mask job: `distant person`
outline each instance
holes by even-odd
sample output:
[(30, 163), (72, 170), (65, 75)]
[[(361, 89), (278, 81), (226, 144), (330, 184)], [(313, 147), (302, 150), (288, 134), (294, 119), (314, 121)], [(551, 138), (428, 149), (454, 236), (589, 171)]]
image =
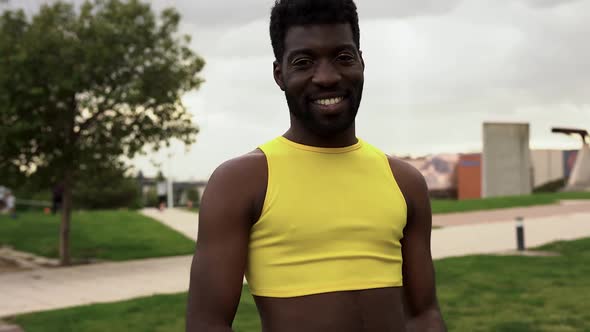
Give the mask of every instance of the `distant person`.
[(61, 209), (63, 202), (63, 195), (64, 189), (62, 184), (60, 183), (55, 186), (52, 190), (52, 206), (51, 210), (52, 214), (56, 214)]
[(7, 189), (6, 187), (2, 186), (0, 186), (0, 211), (4, 211), (5, 207), (6, 207), (5, 197)]
[[(290, 115), (290, 127), (286, 132), (249, 153), (226, 162), (216, 169), (209, 181), (200, 206), (198, 240), (191, 270), (186, 330), (190, 332), (205, 331), (230, 332), (239, 303), (245, 275), (261, 319), (262, 331), (281, 332), (384, 332), (388, 331), (429, 332), (446, 331), (436, 296), (435, 277), (430, 245), (432, 218), (426, 183), (420, 172), (408, 164), (383, 152), (356, 136), (355, 121), (363, 90), (365, 64), (360, 48), (360, 35), (356, 6), (352, 0), (277, 0), (271, 12), (270, 33), (275, 59), (273, 65), (274, 80), (285, 96)], [(253, 110), (239, 109), (247, 114)]]
[(14, 220), (16, 217), (16, 199), (10, 190), (8, 190), (5, 195), (5, 203), (6, 207), (5, 208), (7, 212)]
[(164, 210), (166, 206), (167, 192), (167, 184), (166, 180), (162, 179), (157, 183), (158, 207), (160, 211)]

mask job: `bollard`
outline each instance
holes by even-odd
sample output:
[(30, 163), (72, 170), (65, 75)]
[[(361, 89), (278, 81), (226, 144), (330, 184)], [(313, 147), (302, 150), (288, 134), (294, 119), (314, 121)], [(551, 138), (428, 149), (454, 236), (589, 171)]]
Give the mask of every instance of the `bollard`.
[(524, 236), (524, 230), (523, 217), (517, 217), (516, 220), (516, 227), (517, 247), (518, 251), (524, 251), (525, 249)]

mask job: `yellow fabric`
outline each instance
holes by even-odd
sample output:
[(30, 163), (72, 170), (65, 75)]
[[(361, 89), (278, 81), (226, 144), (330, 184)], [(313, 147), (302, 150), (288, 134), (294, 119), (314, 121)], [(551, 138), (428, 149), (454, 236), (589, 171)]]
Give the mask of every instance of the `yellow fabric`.
[(300, 145), (281, 136), (260, 147), (267, 157), (269, 176), (266, 196), (260, 219), (256, 222), (251, 231), (246, 277), (251, 291), (254, 295), (273, 297), (293, 297), (328, 292), (398, 286), (402, 285), (402, 259), (400, 242), (406, 222), (407, 209), (405, 200), (395, 180), (385, 154), (360, 139), (357, 144), (342, 148), (322, 148)]

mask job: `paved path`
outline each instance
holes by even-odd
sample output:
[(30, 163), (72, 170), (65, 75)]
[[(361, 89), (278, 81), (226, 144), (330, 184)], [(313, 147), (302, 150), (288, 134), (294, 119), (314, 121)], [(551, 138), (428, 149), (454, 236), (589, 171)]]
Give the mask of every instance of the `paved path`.
[[(48, 268), (9, 273), (0, 273), (0, 317), (29, 312), (54, 309), (93, 303), (111, 302), (156, 294), (162, 294), (182, 292), (188, 289), (189, 274), (192, 255), (175, 257), (108, 263), (62, 268)], [(198, 214), (179, 209), (168, 209), (162, 212), (156, 209), (146, 209), (141, 212), (193, 239), (197, 237)]]
[[(516, 249), (516, 234), (514, 222), (496, 222), (492, 223), (481, 223), (474, 225), (465, 225), (433, 230), (431, 243), (433, 259), (438, 259), (447, 257), (467, 255), (504, 252)], [(534, 247), (559, 240), (569, 240), (586, 237), (590, 237), (590, 213), (576, 213), (566, 215), (524, 219), (525, 244), (527, 248)]]
[(586, 200), (579, 200), (577, 201), (562, 201), (558, 204), (523, 207), (471, 212), (439, 214), (433, 216), (433, 225), (446, 227), (447, 226), (454, 226), (478, 223), (507, 222), (512, 222), (519, 216), (528, 219), (545, 218), (545, 217), (565, 215), (575, 213), (590, 213), (590, 201)]
[[(110, 302), (150, 295), (182, 292), (187, 291), (191, 256), (177, 257), (99, 264), (66, 268), (44, 269), (0, 274), (0, 317), (29, 312), (53, 309), (100, 302)], [(434, 230), (432, 236), (432, 252), (435, 259), (481, 253), (490, 253), (507, 251), (515, 248), (514, 222), (505, 222), (483, 223), (445, 228)], [(525, 223), (525, 238), (527, 246), (534, 246), (562, 239), (572, 239), (590, 236), (590, 213), (570, 213), (558, 216), (553, 215), (541, 218), (526, 218)], [(197, 215), (186, 211), (169, 210), (164, 212), (146, 210), (145, 213), (182, 232), (196, 238)]]
[(179, 209), (166, 209), (162, 211), (154, 208), (149, 209), (143, 209), (141, 213), (149, 217), (156, 219), (169, 227), (183, 234), (189, 238), (196, 240), (197, 236), (198, 215), (197, 213)]
[(91, 265), (62, 268), (42, 269), (0, 274), (0, 317), (22, 313), (68, 307), (101, 302), (111, 302), (156, 294), (173, 293), (186, 291), (188, 287), (190, 265), (192, 257), (190, 255), (166, 258), (150, 259), (118, 263), (104, 263)]

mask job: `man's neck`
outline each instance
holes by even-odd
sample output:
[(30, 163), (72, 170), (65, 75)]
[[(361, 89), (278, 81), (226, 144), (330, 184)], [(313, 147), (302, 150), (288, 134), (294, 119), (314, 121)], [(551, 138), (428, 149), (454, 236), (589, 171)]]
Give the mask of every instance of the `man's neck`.
[(358, 141), (356, 135), (354, 123), (351, 127), (337, 134), (329, 136), (320, 136), (308, 131), (304, 129), (299, 129), (292, 125), (283, 136), (292, 141), (303, 145), (319, 147), (334, 148), (350, 146), (356, 144)]

